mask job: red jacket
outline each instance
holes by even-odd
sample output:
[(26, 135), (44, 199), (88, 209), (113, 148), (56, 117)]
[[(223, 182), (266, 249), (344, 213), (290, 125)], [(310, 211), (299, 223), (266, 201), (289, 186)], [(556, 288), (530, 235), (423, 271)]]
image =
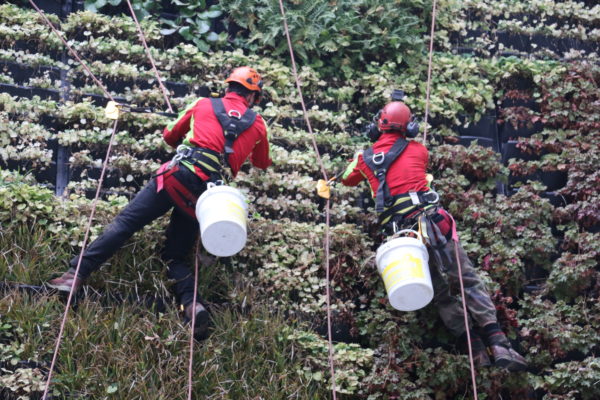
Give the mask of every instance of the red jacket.
[[(191, 105), (179, 115), (178, 119), (164, 129), (163, 136), (166, 143), (175, 148), (182, 143), (194, 147), (201, 147), (223, 153), (225, 140), (222, 127), (214, 113), (210, 100), (206, 98), (201, 98)], [(234, 153), (229, 156), (229, 162), (233, 176), (235, 177), (244, 161), (250, 156), (251, 163), (256, 167), (264, 169), (271, 165), (272, 161), (269, 155), (269, 146), (265, 124), (261, 116), (257, 115), (255, 122), (235, 140), (233, 147)], [(224, 108), (229, 112), (232, 108), (244, 114), (249, 105), (244, 97), (229, 91), (223, 98)], [(194, 167), (197, 175), (204, 180), (210, 179), (199, 168)], [(159, 171), (166, 169), (164, 164)]]
[[(412, 191), (425, 191), (429, 190), (426, 178), (426, 170), (428, 162), (428, 149), (420, 143), (411, 140), (403, 152), (391, 165), (386, 176), (386, 181), (392, 195), (396, 195)], [(347, 186), (356, 186), (365, 178), (368, 180), (373, 196), (376, 195), (379, 184), (378, 180), (363, 160), (362, 155), (362, 151), (355, 156), (351, 164), (347, 168), (342, 178), (342, 183)], [(382, 134), (378, 141), (373, 145), (374, 153), (378, 153), (382, 151), (387, 152), (398, 138), (398, 134), (392, 133)]]

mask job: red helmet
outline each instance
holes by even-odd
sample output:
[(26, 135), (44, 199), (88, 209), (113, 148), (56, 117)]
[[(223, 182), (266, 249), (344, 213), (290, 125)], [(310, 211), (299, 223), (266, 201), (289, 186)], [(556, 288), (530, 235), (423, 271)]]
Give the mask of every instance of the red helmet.
[(411, 120), (412, 115), (410, 109), (403, 102), (395, 101), (386, 105), (380, 113), (378, 121), (378, 128), (381, 132), (392, 131), (399, 131), (403, 133), (406, 132), (407, 125)]
[(245, 66), (239, 67), (233, 70), (229, 76), (225, 81), (227, 83), (232, 82), (236, 82), (242, 85), (248, 89), (252, 91), (257, 91), (260, 93), (262, 90), (263, 83), (260, 75), (252, 68)]

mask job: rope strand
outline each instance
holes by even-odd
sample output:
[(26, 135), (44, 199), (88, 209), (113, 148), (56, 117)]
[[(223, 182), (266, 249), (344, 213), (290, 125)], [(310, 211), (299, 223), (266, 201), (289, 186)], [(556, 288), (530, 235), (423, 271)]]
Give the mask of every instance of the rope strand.
[(75, 271), (75, 277), (69, 293), (65, 309), (61, 323), (58, 336), (55, 345), (54, 352), (43, 395), (42, 400), (46, 400), (51, 382), (51, 380), (55, 366), (68, 314), (74, 293), (75, 283), (78, 276), (83, 256), (87, 243), (100, 192), (104, 177), (106, 171), (114, 137), (117, 129), (118, 118), (114, 123), (112, 132), (98, 183), (94, 200), (93, 199), (92, 208), (88, 221), (83, 242)]
[(33, 0), (28, 0), (33, 7), (43, 19), (46, 23), (58, 37), (68, 50), (71, 54), (80, 64), (98, 86), (111, 101), (115, 101), (113, 97), (102, 83), (91, 71), (88, 67), (79, 56), (77, 53), (68, 43), (54, 26), (41, 9), (37, 6)]
[[(334, 363), (334, 350), (332, 340), (332, 336), (330, 294), (330, 276), (329, 253), (329, 235), (330, 213), (330, 201), (328, 198), (325, 208), (325, 216), (326, 220), (325, 227), (324, 250), (325, 257), (326, 283), (327, 331), (328, 329), (328, 355), (330, 371), (332, 383), (332, 394), (333, 400), (337, 400), (336, 393), (336, 383)], [(302, 91), (295, 61), (294, 54), (288, 27), (284, 8), (282, 0), (279, 0), (280, 9), (282, 17), (292, 65), (292, 69), (302, 107), (303, 113), (316, 155), (323, 177), (327, 181), (328, 177), (320, 154), (310, 122), (303, 97)]]
[(428, 124), (428, 120), (430, 100), (430, 93), (431, 83), (432, 67), (433, 49), (435, 29), (436, 14), (437, 0), (433, 0), (432, 11), (432, 21), (430, 35), (429, 55), (428, 68), (428, 74), (426, 90), (426, 105), (424, 123), (424, 127), (423, 144), (426, 145), (427, 140)]
[(192, 315), (190, 331), (190, 352), (188, 368), (188, 400), (192, 400), (193, 376), (193, 364), (194, 340), (194, 330), (196, 319), (196, 312), (197, 290), (198, 276), (199, 264), (198, 259), (200, 244), (200, 235), (198, 237), (195, 248), (195, 256), (194, 289), (193, 296), (192, 311)]
[(467, 337), (470, 368), (473, 390), (474, 400), (478, 400), (478, 394), (476, 381), (475, 368), (474, 364), (472, 347), (471, 342), (470, 331), (468, 322), (468, 318), (465, 295), (464, 286), (462, 274), (462, 267), (460, 259), (458, 252), (458, 239), (453, 238), (455, 252), (455, 256), (457, 263), (459, 279), (461, 291), (462, 303), (464, 319)]
[(166, 88), (163, 84), (160, 75), (150, 51), (144, 34), (133, 8), (130, 0), (126, 0), (133, 19), (135, 23), (147, 56), (151, 64), (153, 70), (157, 79), (159, 86), (162, 92), (166, 102), (169, 112), (173, 112), (173, 110), (168, 96), (168, 92)]

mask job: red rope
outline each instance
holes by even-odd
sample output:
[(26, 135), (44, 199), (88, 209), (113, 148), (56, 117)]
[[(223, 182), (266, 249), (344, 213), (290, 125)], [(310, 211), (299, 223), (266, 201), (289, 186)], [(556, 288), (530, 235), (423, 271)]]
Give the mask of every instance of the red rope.
[(114, 99), (102, 83), (91, 71), (75, 51), (68, 43), (50, 21), (39, 7), (35, 3), (33, 0), (28, 0), (33, 7), (44, 20), (46, 23), (58, 37), (66, 47), (70, 53), (80, 64), (104, 93), (110, 100), (114, 101)]
[(469, 325), (468, 320), (464, 287), (462, 273), (462, 268), (458, 251), (458, 240), (453, 238), (455, 253), (458, 269), (459, 280), (460, 284), (465, 326), (467, 337), (469, 357), (473, 390), (473, 395), (475, 400), (478, 400), (478, 394), (476, 380), (475, 369), (473, 357), (471, 341)]
[(456, 223), (451, 215), (450, 216), (452, 223), (452, 239), (454, 243), (455, 256), (457, 264), (461, 293), (462, 304), (465, 327), (467, 338), (467, 343), (469, 358), (474, 399), (478, 400), (478, 395), (475, 371), (472, 348), (466, 303), (462, 271), (462, 266), (458, 252), (458, 246), (459, 240), (456, 228)]
[(169, 112), (173, 112), (173, 110), (168, 96), (168, 92), (166, 88), (163, 84), (158, 70), (155, 64), (155, 62), (150, 52), (145, 36), (133, 9), (131, 2), (127, 0), (127, 3), (133, 19), (135, 23), (142, 42), (146, 52), (146, 54), (150, 62), (166, 102)]
[[(453, 228), (453, 234), (452, 239), (454, 242), (456, 260), (461, 291), (462, 304), (465, 327), (467, 338), (467, 343), (473, 391), (474, 399), (478, 400), (478, 396), (475, 371), (469, 325), (468, 321), (468, 317), (462, 272), (462, 267), (458, 251), (458, 236), (456, 232), (456, 224), (452, 218)], [(430, 35), (429, 54), (426, 91), (426, 103), (424, 125), (423, 144), (426, 145), (428, 128), (428, 121), (430, 101), (431, 82), (432, 70), (433, 49), (435, 30), (435, 26), (437, 10), (437, 0), (433, 0), (432, 9), (432, 18)]]
[(428, 120), (430, 100), (431, 77), (432, 71), (432, 65), (433, 49), (435, 29), (436, 14), (437, 0), (434, 0), (432, 8), (432, 21), (430, 35), (429, 55), (428, 68), (428, 74), (426, 90), (426, 105), (424, 123), (424, 127), (423, 144), (426, 145), (428, 128)]
[[(329, 253), (329, 243), (330, 231), (329, 227), (330, 221), (330, 200), (327, 199), (325, 210), (326, 221), (324, 243), (326, 279), (326, 299), (327, 317), (329, 364), (332, 383), (332, 395), (334, 400), (336, 400), (336, 384), (334, 362), (334, 350), (332, 341), (332, 337), (330, 293), (330, 276)], [(292, 69), (300, 99), (304, 116), (311, 138), (312, 142), (323, 177), (327, 181), (328, 177), (313, 133), (303, 97), (300, 81), (298, 74), (292, 45), (286, 18), (285, 11), (282, 0), (279, 0), (280, 9), (283, 21), (285, 31), (292, 65)]]
[(190, 352), (188, 374), (188, 400), (192, 400), (193, 374), (193, 364), (194, 338), (194, 329), (196, 318), (197, 285), (198, 279), (198, 273), (199, 267), (198, 256), (200, 244), (200, 237), (198, 237), (196, 245), (195, 254), (194, 292), (193, 296), (192, 309), (192, 315), (190, 331)]
[[(87, 243), (100, 192), (106, 171), (114, 137), (117, 129), (118, 118), (114, 123), (112, 132), (97, 187), (95, 197), (92, 203), (92, 209), (88, 221), (83, 242), (75, 271), (75, 276), (78, 276), (83, 254)], [(30, 4), (38, 13), (66, 47), (70, 53), (80, 64), (93, 80), (110, 100), (115, 100), (102, 83), (91, 71), (79, 56), (75, 50), (70, 46), (60, 33), (33, 0), (29, 0)], [(52, 360), (45, 386), (42, 400), (46, 400), (51, 383), (53, 373), (57, 360), (58, 354), (74, 292), (75, 285), (72, 285), (68, 295), (67, 302), (56, 341)]]
[[(83, 254), (88, 240), (92, 222), (95, 212), (101, 188), (108, 163), (113, 141), (117, 128), (118, 120), (115, 120), (113, 127), (113, 131), (110, 138), (108, 147), (103, 165), (98, 183), (98, 185), (92, 205), (92, 209), (88, 221), (83, 242), (75, 271), (75, 277), (78, 276)], [(56, 362), (65, 326), (73, 295), (74, 294), (75, 280), (74, 280), (70, 290), (62, 321), (60, 327), (54, 350), (54, 352), (43, 395), (42, 400), (46, 400), (51, 382), (53, 372)]]

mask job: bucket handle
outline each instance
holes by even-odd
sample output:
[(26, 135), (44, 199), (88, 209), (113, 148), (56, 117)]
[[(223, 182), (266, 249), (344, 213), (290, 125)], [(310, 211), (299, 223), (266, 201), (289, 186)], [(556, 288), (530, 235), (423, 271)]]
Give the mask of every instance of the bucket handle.
[(423, 239), (421, 233), (412, 229), (404, 229), (399, 231), (398, 231), (392, 235), (390, 239), (394, 239), (401, 236), (401, 235), (409, 233), (412, 234), (416, 235), (419, 240), (422, 241)]
[(207, 185), (207, 189), (210, 189), (217, 186), (221, 186), (225, 184), (223, 180), (218, 180), (214, 182), (207, 182), (206, 187)]

